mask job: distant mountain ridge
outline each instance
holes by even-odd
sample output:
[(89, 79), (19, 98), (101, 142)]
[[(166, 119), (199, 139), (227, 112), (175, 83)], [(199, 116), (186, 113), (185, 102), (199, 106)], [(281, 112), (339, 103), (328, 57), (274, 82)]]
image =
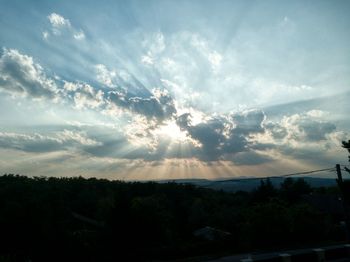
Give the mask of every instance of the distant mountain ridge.
[[(266, 178), (250, 177), (238, 177), (240, 178), (218, 180), (198, 179), (179, 179), (159, 180), (154, 182), (163, 183), (173, 182), (181, 184), (192, 184), (197, 186), (202, 187), (208, 188), (216, 190), (222, 190), (227, 192), (246, 191), (251, 191), (258, 187), (262, 180), (266, 180)], [(308, 177), (296, 177), (293, 179), (302, 178), (313, 187), (323, 187), (336, 186), (337, 184), (335, 178), (330, 178)], [(282, 177), (270, 177), (269, 179), (275, 187), (279, 188), (281, 183), (286, 179)]]

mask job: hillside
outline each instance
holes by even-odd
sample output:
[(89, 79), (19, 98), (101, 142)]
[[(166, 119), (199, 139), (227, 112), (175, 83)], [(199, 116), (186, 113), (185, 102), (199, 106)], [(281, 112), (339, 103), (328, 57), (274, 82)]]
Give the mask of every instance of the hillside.
[[(31, 178), (20, 176), (6, 175), (0, 177), (0, 230), (4, 241), (0, 248), (0, 257), (13, 261), (112, 261), (118, 259), (134, 261), (163, 260), (196, 256), (210, 256), (220, 254), (269, 249), (282, 249), (288, 247), (299, 247), (321, 243), (336, 243), (345, 239), (345, 232), (340, 222), (344, 219), (342, 212), (336, 209), (331, 211), (318, 209), (316, 195), (337, 201), (338, 189), (334, 188), (313, 189), (303, 180), (287, 179), (278, 190), (269, 180), (261, 182), (258, 188), (250, 192), (225, 192), (199, 187), (189, 184), (146, 182), (148, 183), (112, 181), (92, 178)], [(305, 196), (310, 196), (314, 202), (308, 200)]]

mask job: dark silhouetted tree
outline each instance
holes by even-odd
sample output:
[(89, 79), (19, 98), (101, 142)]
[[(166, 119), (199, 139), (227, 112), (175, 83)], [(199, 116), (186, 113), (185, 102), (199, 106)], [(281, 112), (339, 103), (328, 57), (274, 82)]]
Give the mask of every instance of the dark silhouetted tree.
[(299, 200), (301, 195), (308, 194), (312, 191), (311, 187), (303, 178), (299, 178), (296, 180), (292, 178), (288, 177), (281, 184), (280, 191), (281, 197), (288, 201), (295, 201)]
[(269, 178), (267, 178), (264, 182), (263, 178), (260, 182), (260, 186), (253, 192), (254, 195), (254, 199), (257, 201), (265, 201), (277, 195), (277, 191), (276, 189)]
[[(347, 141), (349, 142), (343, 141), (342, 140), (343, 148), (344, 148), (348, 150), (349, 154), (350, 154), (350, 140)], [(349, 173), (350, 173), (350, 169), (346, 167), (345, 166), (345, 170)], [(348, 157), (349, 163), (350, 161), (350, 155)]]

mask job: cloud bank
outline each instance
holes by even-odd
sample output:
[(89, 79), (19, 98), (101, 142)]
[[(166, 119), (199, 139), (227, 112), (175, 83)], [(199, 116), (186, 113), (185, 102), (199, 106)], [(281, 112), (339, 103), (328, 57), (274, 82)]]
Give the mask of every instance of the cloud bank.
[[(269, 6), (274, 15), (266, 14), (266, 6), (255, 2), (252, 10), (239, 2), (215, 4), (179, 3), (157, 2), (157, 9), (151, 10), (149, 4), (134, 5), (129, 3), (100, 5), (69, 3), (69, 9), (64, 1), (57, 4), (57, 9), (48, 11), (35, 2), (26, 7), (36, 9), (23, 15), (16, 12), (17, 8), (9, 2), (0, 12), (6, 24), (0, 24), (3, 37), (0, 41), (0, 112), (0, 144), (0, 165), (15, 169), (19, 166), (34, 173), (41, 165), (51, 172), (56, 168), (96, 174), (97, 170), (109, 172), (139, 172), (146, 177), (154, 171), (180, 176), (177, 172), (191, 176), (197, 172), (209, 178), (210, 170), (224, 175), (273, 174), (290, 167), (290, 171), (328, 166), (341, 162), (341, 140), (347, 139), (350, 123), (348, 119), (349, 77), (348, 47), (344, 29), (349, 18), (334, 19), (325, 7), (322, 14), (309, 14), (307, 19), (298, 12), (291, 12), (277, 5)], [(89, 16), (99, 10), (104, 17)], [(212, 19), (208, 11), (221, 19)], [(155, 10), (163, 10), (154, 16)]]
[[(297, 157), (292, 151), (298, 148), (300, 153), (311, 144), (314, 148), (316, 143), (319, 149), (330, 148), (345, 137), (345, 133), (338, 132), (335, 124), (323, 119), (326, 113), (320, 110), (313, 110), (298, 114), (286, 115), (277, 121), (271, 121), (261, 108), (225, 114), (210, 114), (184, 107), (178, 108), (179, 104), (167, 89), (154, 88), (146, 94), (135, 95), (135, 80), (128, 83), (132, 88), (128, 89), (118, 78), (117, 71), (110, 71), (101, 64), (96, 66), (96, 77), (102, 85), (98, 88), (83, 82), (72, 82), (47, 76), (44, 69), (29, 56), (22, 54), (17, 50), (4, 48), (0, 61), (0, 87), (3, 92), (16, 96), (26, 97), (28, 99), (40, 99), (46, 103), (56, 102), (62, 106), (67, 105), (74, 110), (92, 110), (96, 113), (114, 118), (125, 114), (132, 124), (124, 124), (118, 133), (105, 139), (98, 138), (91, 129), (88, 133), (83, 129), (78, 132), (63, 130), (52, 136), (37, 133), (29, 134), (2, 132), (0, 136), (0, 146), (27, 152), (46, 152), (75, 149), (95, 157), (106, 157), (120, 159), (138, 159), (153, 161), (176, 158), (194, 158), (204, 162), (229, 161), (237, 165), (255, 165), (274, 161), (283, 155)], [(53, 16), (52, 23), (58, 26), (70, 26), (69, 21)], [(187, 152), (178, 152), (181, 144), (186, 146)], [(119, 148), (130, 148), (129, 152), (125, 153)], [(172, 138), (170, 133), (177, 129)]]

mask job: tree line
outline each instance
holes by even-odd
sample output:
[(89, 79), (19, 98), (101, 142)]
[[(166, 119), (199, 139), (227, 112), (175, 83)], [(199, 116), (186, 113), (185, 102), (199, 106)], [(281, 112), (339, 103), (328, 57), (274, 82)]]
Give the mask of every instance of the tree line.
[[(0, 247), (0, 261), (116, 261), (142, 261), (175, 259), (216, 254), (246, 252), (256, 250), (270, 250), (291, 247), (301, 247), (318, 243), (334, 243), (345, 239), (344, 231), (339, 223), (344, 217), (321, 211), (305, 201), (304, 195), (316, 194), (337, 196), (339, 193), (337, 188), (328, 188), (314, 189), (302, 179), (286, 178), (279, 188), (275, 188), (269, 180), (261, 180), (260, 186), (251, 192), (241, 192), (230, 193), (197, 187), (190, 184), (110, 181), (103, 179), (76, 177), (78, 178), (29, 177), (14, 175), (2, 175), (0, 179), (0, 232), (2, 240)], [(208, 227), (226, 232), (225, 236), (210, 240), (193, 234), (197, 230)]]

